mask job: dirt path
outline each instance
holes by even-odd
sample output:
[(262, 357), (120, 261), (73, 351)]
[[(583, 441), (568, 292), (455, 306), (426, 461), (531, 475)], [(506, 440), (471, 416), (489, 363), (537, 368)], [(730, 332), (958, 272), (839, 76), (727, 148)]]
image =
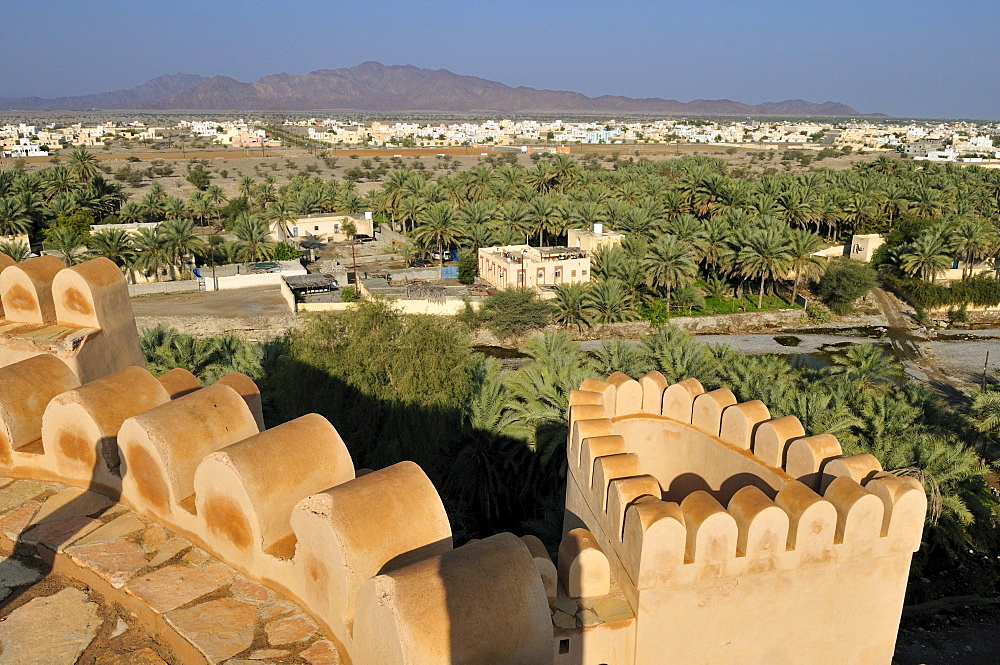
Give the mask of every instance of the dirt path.
[(936, 366), (920, 347), (920, 343), (927, 339), (912, 332), (914, 322), (900, 310), (892, 296), (881, 289), (873, 289), (872, 294), (886, 318), (889, 326), (887, 337), (895, 354), (903, 364), (908, 375), (926, 383), (946, 400), (953, 404), (966, 400), (961, 390), (944, 374)]

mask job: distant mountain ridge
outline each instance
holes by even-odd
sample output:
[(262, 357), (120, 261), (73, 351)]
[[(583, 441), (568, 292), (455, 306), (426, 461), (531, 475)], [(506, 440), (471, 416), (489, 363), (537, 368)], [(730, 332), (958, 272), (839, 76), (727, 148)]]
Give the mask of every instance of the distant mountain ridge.
[(347, 110), (382, 112), (430, 111), (463, 113), (476, 112), (522, 113), (529, 112), (618, 112), (622, 113), (775, 116), (862, 116), (857, 110), (838, 102), (812, 103), (800, 99), (751, 105), (726, 99), (684, 102), (659, 98), (635, 98), (605, 95), (592, 98), (577, 92), (515, 87), (472, 76), (454, 74), (446, 69), (428, 70), (409, 65), (385, 65), (375, 62), (366, 62), (351, 68), (317, 70), (303, 75), (273, 74), (249, 84), (224, 76), (205, 77), (183, 74), (162, 76), (130, 89), (75, 97), (0, 99), (0, 109), (27, 110), (108, 109), (185, 110), (267, 110), (280, 111)]

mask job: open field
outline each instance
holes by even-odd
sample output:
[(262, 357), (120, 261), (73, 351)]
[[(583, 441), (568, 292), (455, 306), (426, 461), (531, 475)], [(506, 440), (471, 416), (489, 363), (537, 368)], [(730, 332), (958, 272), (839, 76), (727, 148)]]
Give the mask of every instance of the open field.
[[(432, 178), (472, 168), (491, 156), (515, 155), (518, 164), (530, 168), (534, 163), (530, 156), (514, 152), (495, 150), (490, 146), (367, 149), (349, 148), (313, 151), (297, 147), (264, 148), (262, 157), (261, 149), (223, 149), (151, 150), (143, 145), (128, 149), (116, 146), (109, 150), (89, 149), (108, 172), (104, 176), (113, 181), (115, 172), (126, 166), (141, 171), (156, 162), (169, 164), (175, 170), (172, 175), (143, 181), (137, 188), (122, 183), (133, 201), (141, 198), (153, 183), (163, 186), (169, 195), (186, 199), (197, 189), (184, 179), (188, 168), (196, 162), (201, 162), (211, 177), (211, 184), (219, 186), (230, 199), (238, 195), (239, 179), (247, 175), (260, 182), (267, 176), (273, 177), (277, 187), (287, 184), (295, 175), (302, 173), (327, 179), (343, 179), (348, 168), (362, 167), (365, 160), (385, 164), (398, 155), (402, 161), (401, 167), (412, 168), (419, 160), (424, 166), (423, 172)], [(822, 169), (845, 170), (857, 163), (874, 158), (875, 153), (850, 154), (814, 161), (806, 168), (794, 159), (782, 164), (782, 154), (787, 150), (802, 150), (812, 155), (819, 146), (804, 147), (782, 144), (734, 146), (707, 144), (636, 144), (630, 145), (570, 145), (571, 154), (576, 160), (597, 154), (605, 168), (613, 168), (613, 160), (644, 159), (664, 161), (691, 155), (702, 155), (721, 159), (734, 169), (760, 174), (773, 169), (778, 173)], [(29, 171), (44, 169), (58, 162), (67, 163), (70, 150), (64, 149), (56, 156), (0, 160), (0, 170), (22, 167)], [(358, 181), (358, 192), (364, 194), (378, 187), (381, 181)]]

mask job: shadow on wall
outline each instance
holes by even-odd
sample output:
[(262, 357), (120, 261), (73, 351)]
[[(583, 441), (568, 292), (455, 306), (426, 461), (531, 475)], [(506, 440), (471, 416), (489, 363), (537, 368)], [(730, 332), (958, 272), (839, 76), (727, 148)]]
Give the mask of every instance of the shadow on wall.
[(357, 468), (379, 469), (406, 460), (419, 464), (441, 494), (457, 544), (505, 531), (538, 535), (552, 554), (557, 551), (561, 536), (565, 475), (565, 420), (557, 425), (542, 422), (539, 435), (561, 443), (547, 461), (529, 448), (523, 440), (470, 426), (467, 414), (455, 408), (426, 407), (405, 402), (378, 400), (322, 370), (286, 356), (279, 359), (273, 373), (261, 381), (264, 417), (270, 427), (312, 412), (328, 418), (346, 444)]

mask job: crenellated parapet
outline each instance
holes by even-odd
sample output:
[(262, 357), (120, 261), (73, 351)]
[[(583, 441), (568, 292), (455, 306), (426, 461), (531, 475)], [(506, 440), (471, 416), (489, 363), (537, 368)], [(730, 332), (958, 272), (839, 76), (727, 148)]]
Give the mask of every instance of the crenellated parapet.
[[(617, 372), (603, 381), (588, 379), (570, 396), (566, 536), (577, 544), (584, 533), (592, 545), (560, 553), (559, 567), (566, 590), (577, 588), (589, 578), (589, 569), (605, 570), (636, 614), (633, 662), (653, 664), (668, 650), (677, 663), (753, 662), (890, 663), (911, 555), (919, 547), (926, 508), (925, 492), (917, 480), (885, 473), (873, 455), (844, 456), (833, 434), (807, 435), (795, 416), (773, 417), (761, 401), (739, 403), (728, 388), (706, 391), (695, 378), (669, 385), (657, 371), (636, 380)], [(602, 562), (576, 566), (576, 558), (585, 556)]]
[(126, 367), (144, 364), (125, 280), (119, 268), (107, 258), (94, 259), (69, 268), (54, 256), (43, 256), (20, 263), (0, 263), (0, 366), (37, 356), (48, 355), (59, 359), (84, 383)]
[[(0, 327), (0, 476), (56, 481), (110, 495), (143, 517), (195, 542), (238, 571), (304, 606), (337, 642), (341, 662), (361, 665), (459, 663), (538, 664), (552, 661), (553, 631), (547, 597), (554, 594), (555, 572), (543, 548), (505, 533), (454, 549), (449, 521), (437, 492), (420, 467), (408, 461), (375, 471), (359, 472), (337, 430), (322, 416), (311, 414), (265, 429), (259, 389), (250, 378), (234, 372), (205, 387), (187, 370), (176, 369), (156, 378), (144, 369), (122, 275), (109, 261), (96, 260), (68, 269), (45, 257), (2, 269), (0, 285), (6, 320)], [(31, 333), (65, 328), (62, 339), (80, 339), (74, 349), (39, 342)]]

